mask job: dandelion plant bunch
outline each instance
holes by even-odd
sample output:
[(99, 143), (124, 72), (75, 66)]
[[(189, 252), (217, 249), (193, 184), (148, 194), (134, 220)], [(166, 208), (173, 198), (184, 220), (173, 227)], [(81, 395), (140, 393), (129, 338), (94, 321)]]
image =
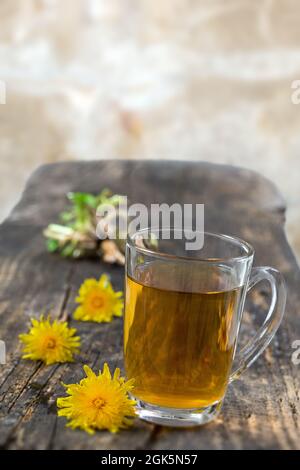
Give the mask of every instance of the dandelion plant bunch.
[(101, 208), (108, 205), (115, 206), (117, 213), (124, 197), (113, 193), (107, 189), (103, 189), (99, 194), (95, 195), (84, 192), (71, 192), (66, 195), (69, 201), (69, 207), (59, 215), (60, 223), (52, 223), (43, 231), (47, 241), (47, 248), (49, 252), (56, 252), (65, 257), (75, 258), (88, 257), (100, 257), (106, 262), (111, 263), (124, 264), (124, 240), (120, 239), (113, 240), (99, 240), (96, 234), (96, 228), (99, 221), (97, 217), (97, 211), (101, 212)]

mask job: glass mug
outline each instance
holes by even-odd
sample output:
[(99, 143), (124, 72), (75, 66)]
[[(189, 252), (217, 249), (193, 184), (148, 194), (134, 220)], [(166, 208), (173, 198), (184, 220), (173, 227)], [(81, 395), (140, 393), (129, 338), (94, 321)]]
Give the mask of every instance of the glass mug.
[[(133, 396), (137, 403), (137, 412), (140, 418), (154, 423), (172, 426), (193, 426), (209, 422), (219, 413), (228, 385), (256, 360), (273, 338), (282, 320), (286, 299), (286, 289), (282, 275), (275, 269), (268, 267), (252, 267), (254, 251), (249, 244), (235, 237), (204, 232), (204, 247), (199, 251), (186, 250), (186, 231), (176, 229), (160, 230), (151, 230), (151, 237), (155, 236), (158, 241), (158, 250), (149, 249), (151, 242), (148, 229), (144, 229), (128, 237), (126, 247), (126, 284), (124, 328), (124, 358), (127, 378), (135, 380)], [(246, 346), (236, 353), (236, 347), (246, 294), (254, 285), (265, 279), (270, 283), (272, 295), (270, 308), (263, 324)], [(233, 358), (238, 366), (233, 370)], [(189, 240), (194, 232), (189, 232)]]

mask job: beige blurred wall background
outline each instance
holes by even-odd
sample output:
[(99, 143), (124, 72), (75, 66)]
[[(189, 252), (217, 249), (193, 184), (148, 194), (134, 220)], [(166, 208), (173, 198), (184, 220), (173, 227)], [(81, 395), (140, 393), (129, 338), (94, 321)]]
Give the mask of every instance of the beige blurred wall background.
[(191, 159), (233, 164), (257, 170), (275, 182), (288, 202), (288, 233), (293, 246), (300, 257), (300, 106), (291, 102), (291, 83), (300, 78), (300, 0), (94, 0), (0, 0), (0, 78), (7, 87), (6, 105), (0, 105), (0, 219), (4, 218), (18, 199), (28, 175), (40, 164), (64, 160), (115, 158), (132, 158)]

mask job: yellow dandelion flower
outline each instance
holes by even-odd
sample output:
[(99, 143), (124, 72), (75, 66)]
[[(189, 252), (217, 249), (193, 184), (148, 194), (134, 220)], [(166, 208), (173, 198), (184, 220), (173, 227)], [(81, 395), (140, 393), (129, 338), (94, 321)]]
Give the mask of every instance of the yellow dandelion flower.
[(123, 310), (123, 292), (115, 292), (109, 280), (107, 275), (103, 274), (99, 280), (93, 279), (87, 279), (81, 286), (79, 290), (79, 294), (76, 298), (76, 302), (81, 305), (74, 311), (74, 316), (75, 320), (101, 322), (110, 322), (114, 316), (121, 317)]
[(73, 328), (69, 328), (67, 322), (60, 322), (55, 320), (51, 323), (49, 316), (46, 320), (42, 315), (39, 320), (35, 319), (31, 319), (31, 323), (32, 325), (28, 333), (19, 335), (19, 338), (24, 345), (23, 348), (23, 359), (39, 360), (43, 361), (46, 365), (57, 363), (69, 362), (73, 362), (73, 355), (79, 352), (80, 342), (80, 337), (75, 335), (77, 330)]
[(97, 375), (86, 365), (83, 367), (87, 377), (83, 379), (77, 384), (64, 385), (69, 396), (57, 398), (58, 416), (65, 416), (68, 420), (67, 426), (73, 429), (78, 428), (82, 429), (91, 434), (98, 430), (106, 429), (113, 433), (117, 432), (121, 428), (125, 428), (132, 424), (135, 413), (135, 401), (130, 399), (127, 394), (133, 387), (133, 379), (126, 382), (124, 378), (120, 377), (120, 369), (116, 369), (112, 377), (109, 367), (105, 362), (102, 372)]

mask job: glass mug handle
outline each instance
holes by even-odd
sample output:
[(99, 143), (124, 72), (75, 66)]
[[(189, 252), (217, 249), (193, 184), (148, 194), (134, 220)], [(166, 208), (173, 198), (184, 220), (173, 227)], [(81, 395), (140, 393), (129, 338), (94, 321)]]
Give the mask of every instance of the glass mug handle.
[(238, 364), (237, 368), (231, 373), (229, 381), (230, 382), (240, 377), (240, 376), (247, 368), (251, 366), (266, 348), (273, 338), (282, 320), (284, 312), (286, 300), (286, 288), (284, 279), (280, 272), (273, 268), (269, 267), (255, 267), (252, 270), (247, 291), (248, 292), (260, 281), (266, 280), (270, 283), (271, 289), (271, 303), (266, 317), (263, 324), (259, 329), (256, 334), (241, 350), (236, 353), (235, 360), (237, 360)]

